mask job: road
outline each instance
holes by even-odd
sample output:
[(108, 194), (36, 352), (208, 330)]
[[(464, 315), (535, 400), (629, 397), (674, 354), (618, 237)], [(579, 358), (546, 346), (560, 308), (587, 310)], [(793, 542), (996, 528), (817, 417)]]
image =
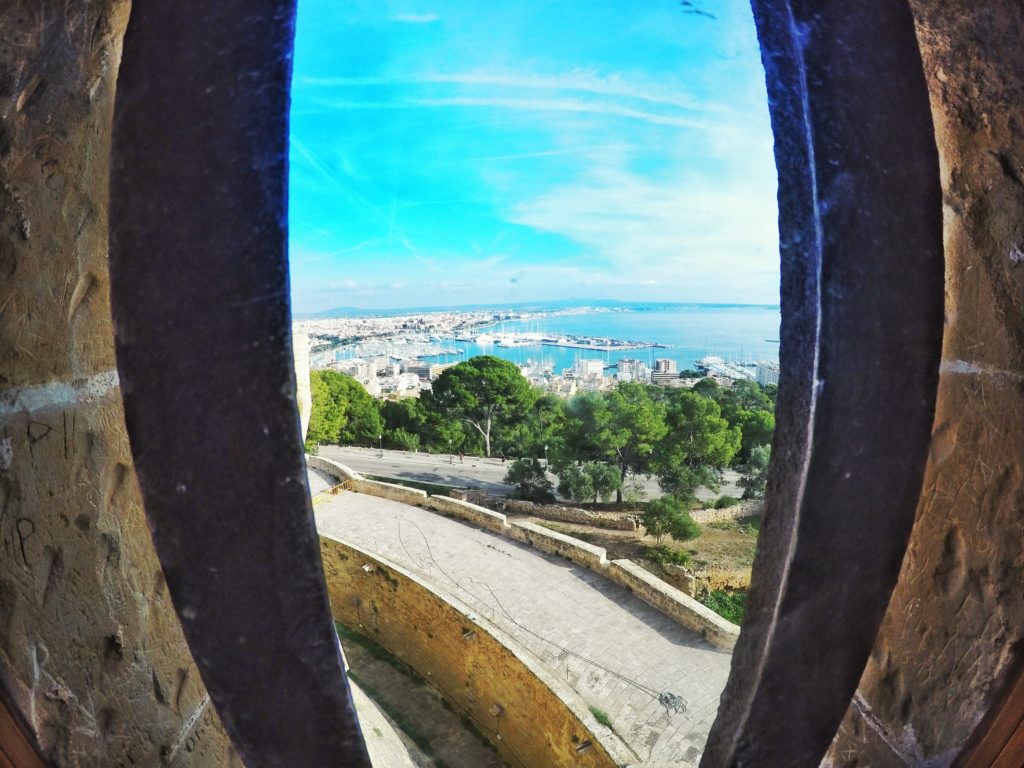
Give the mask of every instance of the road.
[[(362, 474), (434, 483), (451, 486), (479, 488), (496, 495), (507, 495), (514, 489), (502, 481), (509, 466), (500, 459), (467, 456), (461, 459), (458, 455), (419, 453), (352, 447), (320, 446), (319, 455), (346, 465)], [(698, 498), (706, 500), (725, 493), (738, 497), (743, 493), (736, 485), (739, 474), (727, 469), (726, 482), (718, 493), (703, 488), (698, 491)], [(627, 479), (627, 487), (635, 484), (641, 487), (647, 498), (655, 498), (662, 495), (655, 479), (631, 474)], [(549, 473), (549, 479), (557, 486), (557, 477)]]

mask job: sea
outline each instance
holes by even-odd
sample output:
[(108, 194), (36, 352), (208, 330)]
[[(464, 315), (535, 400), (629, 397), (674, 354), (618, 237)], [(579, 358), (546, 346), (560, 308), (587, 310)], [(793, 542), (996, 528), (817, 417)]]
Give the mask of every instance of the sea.
[(538, 363), (552, 363), (556, 374), (574, 365), (578, 359), (599, 358), (610, 368), (622, 358), (640, 359), (652, 367), (656, 358), (668, 358), (676, 361), (680, 370), (692, 369), (697, 360), (708, 355), (717, 355), (728, 361), (747, 363), (765, 360), (778, 361), (780, 313), (779, 307), (711, 305), (696, 305), (664, 308), (617, 310), (567, 314), (500, 323), (479, 332), (496, 335), (506, 332), (535, 332), (547, 335), (576, 335), (661, 344), (666, 346), (661, 347), (605, 352), (539, 345), (511, 347), (445, 339), (441, 344), (447, 349), (459, 350), (459, 354), (439, 355), (429, 359), (439, 362), (458, 362), (472, 356), (487, 354), (498, 356), (522, 366)]

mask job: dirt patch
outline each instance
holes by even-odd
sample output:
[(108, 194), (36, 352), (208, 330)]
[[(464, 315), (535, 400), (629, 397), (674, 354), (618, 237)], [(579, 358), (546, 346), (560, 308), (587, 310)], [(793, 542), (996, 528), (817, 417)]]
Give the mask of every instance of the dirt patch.
[[(760, 518), (748, 517), (738, 520), (724, 520), (701, 526), (702, 532), (696, 539), (679, 543), (667, 539), (662, 542), (672, 549), (690, 554), (690, 569), (700, 585), (712, 589), (744, 589), (749, 586), (751, 569), (758, 537)], [(568, 523), (558, 523), (527, 516), (509, 516), (509, 519), (527, 520), (564, 534), (572, 536), (606, 549), (608, 560), (629, 558), (660, 578), (667, 576), (660, 566), (643, 558), (647, 548), (655, 546), (656, 540), (642, 531), (615, 531)]]

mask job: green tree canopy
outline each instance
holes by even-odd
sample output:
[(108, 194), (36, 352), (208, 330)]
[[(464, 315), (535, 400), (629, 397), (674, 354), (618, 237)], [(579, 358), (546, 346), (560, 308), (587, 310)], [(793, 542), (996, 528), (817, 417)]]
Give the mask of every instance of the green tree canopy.
[(579, 503), (587, 501), (608, 500), (612, 494), (620, 490), (622, 486), (619, 470), (610, 464), (599, 462), (590, 462), (578, 464), (570, 462), (563, 465), (558, 471), (559, 484), (558, 489), (560, 494)]
[(558, 472), (558, 493), (578, 503), (588, 501), (594, 497), (594, 489), (590, 478), (578, 464), (570, 463), (560, 468)]
[(493, 432), (510, 428), (530, 410), (538, 395), (514, 364), (493, 356), (478, 356), (445, 370), (434, 383), (431, 392), (424, 395), (424, 403), (428, 411), (464, 422), (476, 430), (483, 440), (485, 455), (490, 456)]
[(770, 445), (775, 427), (775, 417), (773, 412), (769, 410), (740, 410), (737, 415), (737, 425), (742, 433), (741, 447), (736, 456), (737, 461), (743, 463), (749, 461), (753, 449), (762, 446)]
[(362, 385), (349, 376), (330, 370), (313, 370), (311, 374), (312, 407), (307, 438), (307, 445), (327, 443), (350, 444), (376, 444), (384, 425), (375, 402)]
[(621, 502), (621, 487), (629, 471), (646, 474), (651, 470), (655, 447), (667, 432), (664, 406), (651, 398), (647, 388), (640, 383), (619, 383), (614, 391), (602, 393), (590, 393), (575, 397), (567, 404), (566, 445), (569, 455), (578, 460), (595, 460), (613, 463), (619, 469), (620, 484), (616, 499)]
[(548, 393), (539, 393), (533, 405), (513, 424), (506, 426), (496, 438), (493, 448), (499, 455), (507, 457), (534, 457), (539, 458), (545, 455), (545, 445), (548, 449), (547, 454), (553, 459), (561, 453), (562, 435), (565, 420), (564, 411), (565, 401), (556, 395)]
[(552, 483), (547, 478), (546, 473), (540, 462), (534, 458), (520, 458), (511, 463), (504, 479), (505, 483), (517, 486), (520, 497), (527, 500), (539, 502), (547, 502), (553, 500)]
[(731, 427), (721, 415), (721, 410), (716, 402), (693, 391), (677, 390), (669, 398), (666, 413), (667, 433), (658, 446), (654, 466), (662, 489), (684, 501), (692, 501), (698, 487), (703, 486), (718, 488), (720, 470), (730, 463), (741, 446), (741, 433), (738, 427)]
[(745, 491), (744, 496), (748, 498), (763, 496), (766, 488), (768, 466), (770, 462), (771, 450), (770, 444), (752, 448), (749, 460), (741, 468), (741, 476), (738, 483)]

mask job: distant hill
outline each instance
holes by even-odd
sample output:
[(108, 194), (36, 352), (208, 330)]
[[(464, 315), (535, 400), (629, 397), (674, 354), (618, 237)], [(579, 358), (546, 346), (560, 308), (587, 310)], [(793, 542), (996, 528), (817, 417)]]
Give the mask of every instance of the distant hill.
[(567, 299), (562, 300), (480, 304), (444, 305), (379, 309), (372, 309), (353, 307), (341, 307), (313, 312), (292, 314), (295, 320), (372, 316), (389, 316), (415, 313), (489, 311), (511, 310), (518, 311), (545, 311), (592, 307), (609, 309), (614, 308), (628, 309), (634, 311), (654, 311), (678, 308), (748, 308), (779, 309), (779, 305), (708, 302), (643, 302), (606, 299)]

